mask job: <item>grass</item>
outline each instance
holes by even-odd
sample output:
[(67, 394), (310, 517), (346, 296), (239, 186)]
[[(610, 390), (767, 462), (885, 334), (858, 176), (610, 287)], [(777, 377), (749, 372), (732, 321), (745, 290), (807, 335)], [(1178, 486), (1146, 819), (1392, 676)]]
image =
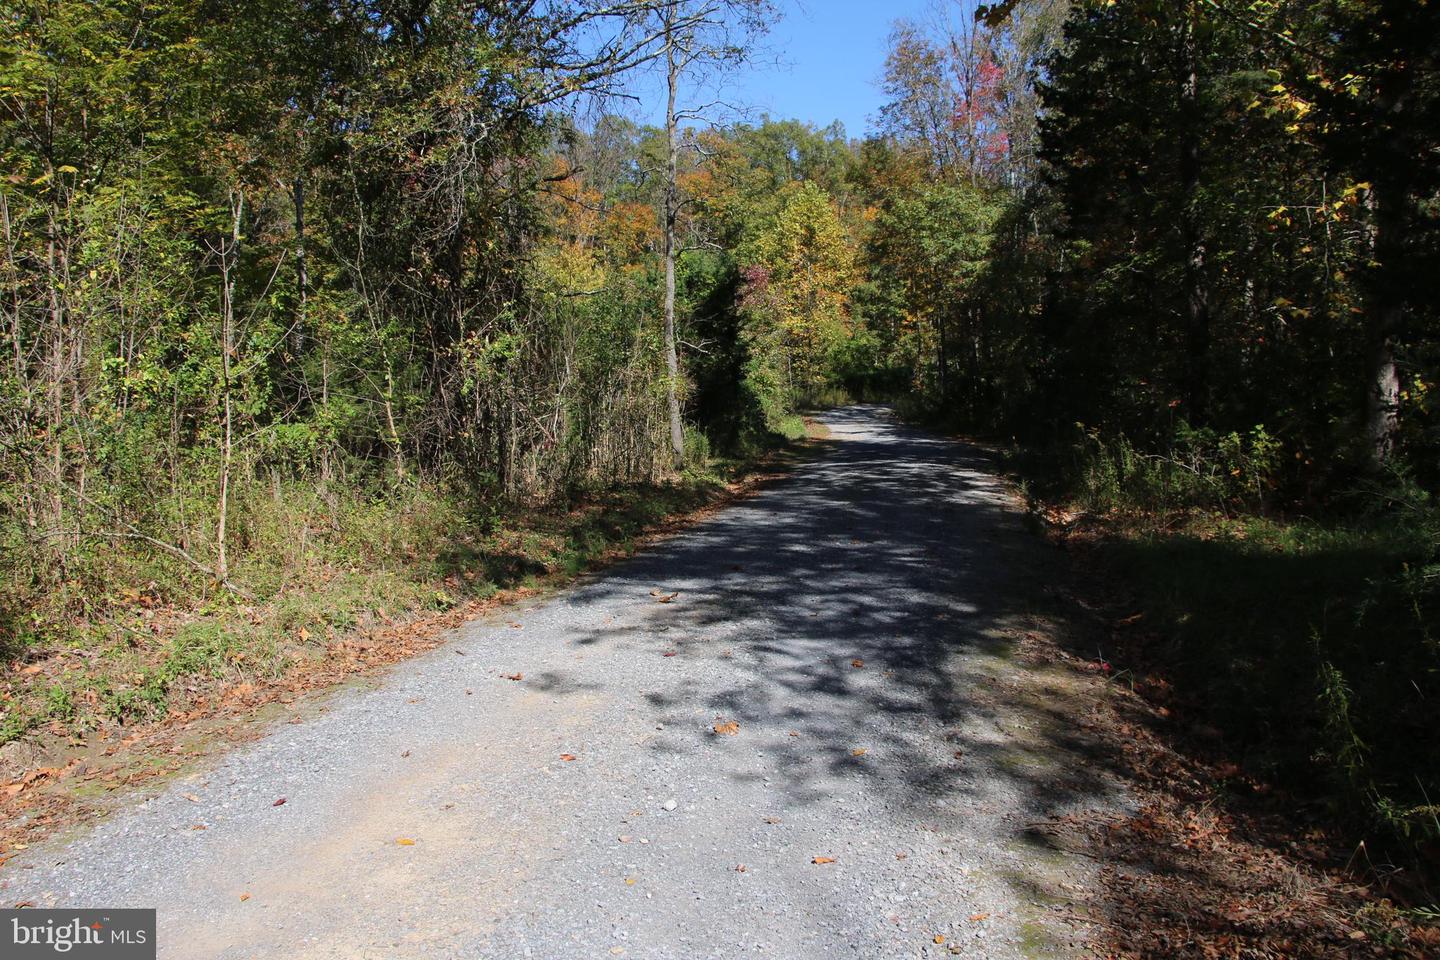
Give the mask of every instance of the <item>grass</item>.
[(320, 490), (311, 482), (252, 484), (236, 492), (234, 580), (245, 586), (250, 598), (216, 590), (195, 573), (124, 541), (78, 556), (65, 580), (47, 591), (16, 578), (0, 588), (11, 628), (5, 638), (8, 669), (0, 680), (0, 745), (24, 737), (72, 738), (106, 726), (149, 722), (213, 701), (227, 688), (282, 680), (295, 669), (334, 658), (337, 645), (396, 629), (507, 590), (561, 582), (622, 551), (663, 520), (703, 506), (726, 494), (727, 483), (754, 466), (747, 461), (713, 461), (666, 482), (576, 493), (565, 503), (504, 504), (427, 486), (365, 491)]
[(1110, 648), (1085, 653), (1113, 660), (1118, 670), (1154, 671), (1172, 686), (1178, 705), (1194, 724), (1220, 734), (1245, 775), (1290, 788), (1312, 815), (1348, 821), (1354, 837), (1386, 848), (1411, 865), (1440, 856), (1440, 738), (1433, 719), (1440, 696), (1440, 640), (1431, 624), (1440, 621), (1440, 503), (1409, 480), (1404, 470), (1356, 481), (1354, 490), (1317, 505), (1315, 518), (1277, 510), (1287, 491), (1286, 457), (1276, 441), (1258, 427), (1248, 433), (1219, 436), (1184, 430), (1164, 456), (1143, 454), (1124, 440), (1080, 429), (1065, 443), (1013, 450), (1009, 459), (1032, 503), (1064, 519), (1064, 540), (1082, 548), (1086, 564), (1106, 574), (1130, 608), (1113, 631)]
[(1440, 739), (1434, 726), (1435, 704), (1440, 701), (1440, 648), (1431, 627), (1438, 607), (1433, 573), (1437, 514), (1430, 508), (1332, 522), (1194, 512), (1113, 514), (1088, 529), (1086, 559), (1110, 576), (1141, 617), (1114, 629), (1116, 666), (1156, 670), (1173, 684), (1177, 707), (1194, 725), (1218, 731), (1244, 775), (1287, 787), (1313, 815), (1348, 822), (1355, 836), (1416, 866), (1440, 850), (1440, 824), (1430, 798), (1440, 797)]

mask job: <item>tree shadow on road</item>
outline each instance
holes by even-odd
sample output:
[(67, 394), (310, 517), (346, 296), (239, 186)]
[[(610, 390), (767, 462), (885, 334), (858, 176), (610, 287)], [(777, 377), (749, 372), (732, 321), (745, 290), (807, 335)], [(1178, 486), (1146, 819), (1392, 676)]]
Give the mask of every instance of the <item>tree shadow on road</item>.
[[(616, 567), (569, 598), (577, 606), (633, 598), (635, 615), (597, 626), (577, 641), (655, 658), (657, 673), (674, 657), (701, 659), (689, 684), (640, 684), (646, 708), (665, 733), (651, 744), (656, 755), (727, 747), (703, 732), (713, 720), (735, 720), (781, 774), (777, 785), (791, 811), (825, 803), (839, 784), (871, 794), (890, 815), (931, 823), (955, 817), (990, 816), (1012, 825), (1015, 844), (1036, 844), (1026, 824), (1114, 801), (1113, 766), (1076, 719), (1085, 710), (1075, 671), (1026, 662), (1020, 653), (1054, 608), (1044, 589), (1061, 557), (1024, 528), (1023, 517), (985, 451), (893, 424), (877, 429), (874, 408), (850, 408), (825, 418), (838, 441), (829, 457), (806, 466), (765, 494), (725, 512), (660, 548)], [(1019, 875), (1014, 882), (1027, 895), (1049, 878)]]

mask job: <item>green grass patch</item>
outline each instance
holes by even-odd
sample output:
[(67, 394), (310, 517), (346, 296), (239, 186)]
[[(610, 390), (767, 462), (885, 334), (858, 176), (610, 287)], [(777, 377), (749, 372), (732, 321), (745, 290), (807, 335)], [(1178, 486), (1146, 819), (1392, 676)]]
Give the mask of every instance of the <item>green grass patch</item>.
[(1113, 524), (1098, 548), (1098, 557), (1132, 592), (1145, 617), (1138, 635), (1150, 638), (1140, 653), (1172, 678), (1193, 715), (1222, 731), (1249, 771), (1326, 799), (1337, 812), (1357, 816), (1408, 844), (1432, 845), (1440, 840), (1440, 819), (1431, 801), (1440, 798), (1440, 741), (1435, 728), (1436, 704), (1440, 704), (1440, 648), (1432, 625), (1437, 622), (1436, 555), (1440, 515), (1428, 508), (1331, 524), (1258, 518), (1191, 517), (1179, 526), (1134, 516)]
[(326, 657), (333, 642), (492, 596), (501, 589), (553, 585), (593, 567), (615, 552), (624, 552), (657, 523), (714, 501), (751, 461), (707, 461), (666, 482), (572, 492), (564, 501), (519, 503), (466, 490), (421, 486), (323, 489), (306, 480), (236, 485), (232, 523), (232, 576), (250, 595), (222, 592), (192, 569), (129, 539), (76, 553), (70, 578), (48, 590), (17, 577), (0, 585), (0, 606), (9, 611), (4, 654), (11, 667), (0, 682), (0, 744), (44, 730), (56, 736), (156, 719), (228, 684), (279, 678), (297, 661)]

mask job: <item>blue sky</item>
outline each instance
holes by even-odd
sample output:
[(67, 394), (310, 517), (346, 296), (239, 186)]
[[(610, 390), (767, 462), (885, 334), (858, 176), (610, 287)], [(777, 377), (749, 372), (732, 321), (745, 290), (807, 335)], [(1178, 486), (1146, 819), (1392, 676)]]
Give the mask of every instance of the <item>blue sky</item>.
[[(922, 19), (931, 5), (930, 0), (775, 0), (783, 15), (764, 41), (771, 61), (780, 60), (779, 66), (757, 62), (726, 78), (725, 96), (752, 109), (757, 117), (764, 112), (778, 119), (800, 119), (822, 127), (838, 119), (851, 137), (863, 136), (882, 103), (879, 87), (885, 57), (886, 41), (893, 21), (900, 18)], [(638, 111), (645, 120), (660, 120), (664, 108), (647, 91), (644, 106)]]
[(778, 118), (797, 118), (822, 126), (838, 118), (850, 136), (860, 136), (867, 130), (867, 119), (877, 113), (882, 102), (879, 84), (883, 71), (887, 38), (894, 20), (904, 17), (921, 18), (929, 4), (926, 0), (780, 0), (784, 16), (768, 36), (767, 45), (783, 62), (780, 66), (746, 72), (732, 81), (739, 99)]

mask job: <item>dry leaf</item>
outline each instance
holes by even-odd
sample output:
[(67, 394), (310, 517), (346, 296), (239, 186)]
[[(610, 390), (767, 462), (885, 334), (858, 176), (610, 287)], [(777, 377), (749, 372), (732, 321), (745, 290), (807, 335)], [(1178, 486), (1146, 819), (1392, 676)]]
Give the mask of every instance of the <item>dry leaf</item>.
[(868, 752), (866, 748), (856, 748), (851, 750), (851, 755), (854, 757), (859, 757), (864, 755)]
[(202, 831), (208, 829), (207, 825), (203, 824), (194, 824), (191, 828), (192, 831)]
[(410, 838), (397, 838), (395, 842), (397, 845), (406, 846), (415, 846), (415, 840)]
[(739, 724), (735, 721), (729, 721), (727, 722), (715, 724), (712, 728), (715, 734), (730, 736), (737, 735), (739, 731)]
[(519, 681), (523, 680), (523, 673), (517, 673), (503, 675), (503, 678), (512, 681)]
[(933, 938), (933, 942), (938, 945), (944, 943), (946, 939), (943, 934), (936, 934)]
[(560, 759), (567, 762), (574, 761), (578, 758), (574, 754), (565, 753), (560, 755)]
[(302, 627), (298, 632), (298, 637), (301, 642), (308, 642), (311, 635), (306, 628)]
[(625, 879), (624, 883), (628, 886), (632, 886), (636, 884), (636, 878), (630, 877)]
[(851, 662), (852, 667), (858, 669), (863, 668), (864, 664), (863, 660), (859, 658), (854, 658)]
[(827, 864), (834, 863), (836, 859), (829, 857), (818, 856), (813, 858), (812, 859), (812, 864)]
[(241, 902), (247, 901), (251, 898), (251, 894), (247, 893), (242, 893), (239, 898)]
[(191, 793), (187, 793), (183, 794), (183, 798), (190, 802), (197, 803), (199, 802), (199, 797)]
[(669, 603), (679, 596), (679, 591), (667, 594), (657, 590), (651, 590), (650, 595), (660, 603)]
[(980, 922), (986, 920), (991, 915), (987, 912), (982, 913), (977, 913), (970, 916), (969, 919), (972, 922)]

